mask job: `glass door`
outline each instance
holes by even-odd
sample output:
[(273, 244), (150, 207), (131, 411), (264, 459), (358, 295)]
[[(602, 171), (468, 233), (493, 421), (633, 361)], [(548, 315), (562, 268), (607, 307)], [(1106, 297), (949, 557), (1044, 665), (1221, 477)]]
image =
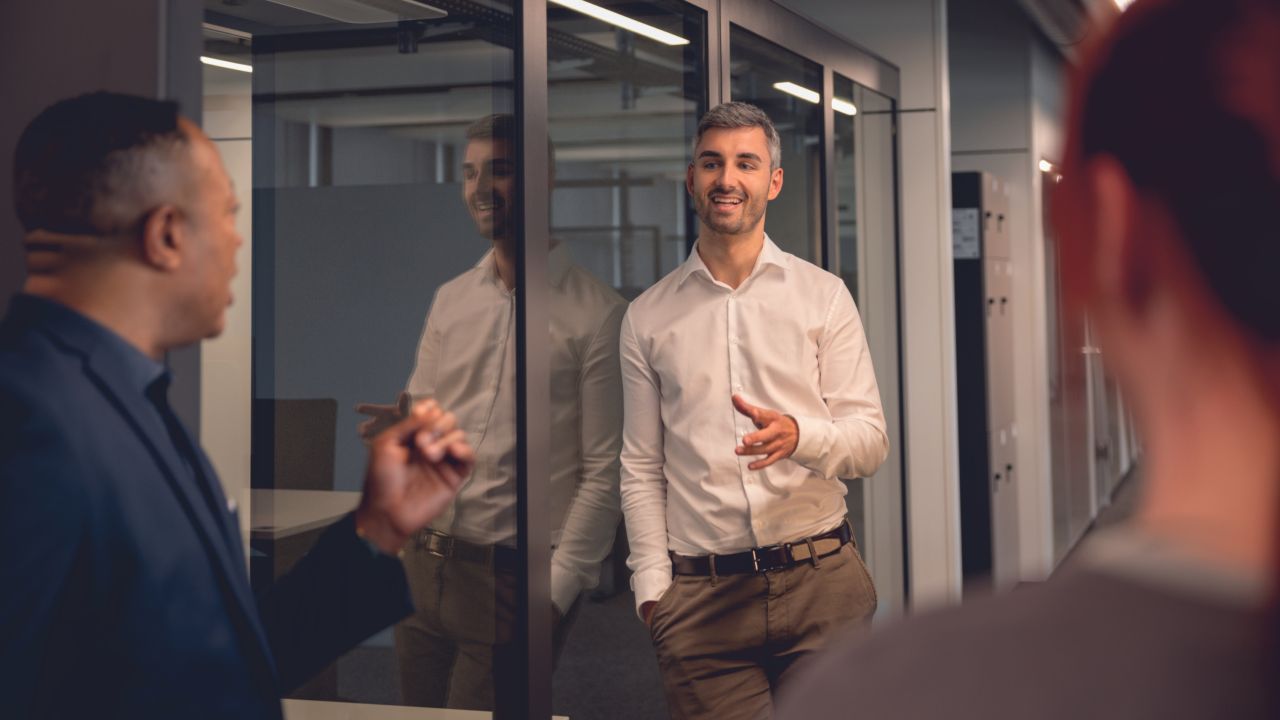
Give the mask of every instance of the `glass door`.
[(901, 414), (897, 307), (896, 71), (769, 1), (571, 0), (204, 0), (204, 116), (246, 206), (245, 250), (229, 334), (203, 347), (202, 437), (225, 480), (241, 489), (253, 583), (265, 588), (309, 548), (320, 531), (356, 504), (363, 474), (364, 439), (413, 398), (432, 396), (455, 412), (479, 453), (477, 469), (454, 505), (408, 548), (404, 560), (418, 610), (409, 620), (364, 642), (289, 695), (290, 717), (329, 712), (384, 718), (383, 705), (412, 705), (414, 717), (451, 717), (454, 710), (494, 711), (496, 717), (666, 717), (652, 640), (634, 613), (618, 499), (618, 448), (623, 410), (617, 385), (617, 326), (627, 303), (684, 261), (699, 227), (684, 184), (698, 118), (722, 99), (747, 99), (767, 109), (783, 134), (787, 189), (769, 216), (769, 232), (784, 248), (841, 276), (856, 298), (871, 346), (894, 453), (874, 479), (849, 479), (851, 519), (878, 586), (882, 611), (903, 605)]
[(897, 119), (894, 100), (835, 73), (831, 103), (834, 114), (834, 163), (837, 242), (828, 267), (844, 279), (861, 314), (877, 377), (889, 436), (890, 454), (874, 477), (849, 479), (848, 508), (864, 558), (881, 593), (881, 613), (899, 614), (904, 604), (905, 558), (903, 543), (903, 485), (905, 478), (903, 439), (898, 288), (897, 149)]
[[(252, 233), (246, 233), (253, 291), (236, 299), (251, 308), (252, 327), (238, 323), (240, 348), (249, 348), (252, 391), (234, 427), (249, 436), (251, 578), (258, 590), (269, 585), (307, 551), (322, 530), (356, 504), (364, 473), (366, 439), (402, 413), (409, 398), (434, 397), (457, 415), (478, 453), (476, 471), (449, 511), (408, 545), (403, 559), (418, 612), (397, 626), (370, 638), (289, 694), (285, 711), (300, 716), (338, 702), (485, 710), (526, 675), (513, 650), (513, 621), (517, 611), (515, 318), (514, 277), (494, 255), (514, 241), (516, 134), (512, 8), (502, 2), (448, 2), (433, 6), (296, 0), (205, 3), (206, 118), (215, 122), (239, 192), (252, 206)], [(217, 412), (216, 392), (208, 392), (204, 408)], [(207, 363), (206, 379), (225, 371)]]
[(644, 2), (596, 2), (611, 15), (548, 3), (548, 130), (553, 158), (547, 296), (551, 450), (550, 503), (552, 538), (550, 586), (555, 618), (552, 641), (554, 713), (571, 717), (664, 718), (666, 708), (649, 632), (637, 617), (626, 562), (629, 550), (621, 520), (619, 465), (623, 419), (618, 330), (627, 303), (682, 263), (697, 229), (684, 181), (698, 119), (707, 108), (706, 9), (676, 0), (653, 0)]
[(722, 6), (722, 37), (727, 39), (727, 63), (722, 74), (727, 100), (741, 100), (759, 105), (771, 115), (782, 137), (785, 186), (766, 219), (768, 234), (785, 250), (843, 277), (862, 317), (876, 372), (890, 440), (890, 456), (873, 478), (848, 478), (846, 502), (856, 538), (879, 593), (878, 619), (901, 613), (906, 604), (903, 504), (905, 482), (898, 282), (898, 249), (896, 76), (838, 39), (821, 32), (773, 3), (745, 0)]
[(781, 194), (770, 203), (766, 220), (766, 233), (782, 249), (816, 264), (822, 265), (823, 144), (822, 67), (806, 58), (733, 24), (730, 31), (729, 84), (727, 99), (751, 103), (764, 110), (773, 122), (780, 136), (785, 182)]

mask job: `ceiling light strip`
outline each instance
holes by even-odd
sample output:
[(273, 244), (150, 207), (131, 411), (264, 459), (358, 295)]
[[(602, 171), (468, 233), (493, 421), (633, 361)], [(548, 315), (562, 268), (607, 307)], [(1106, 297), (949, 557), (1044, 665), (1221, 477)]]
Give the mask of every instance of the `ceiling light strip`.
[(669, 46), (687, 45), (690, 41), (681, 37), (583, 0), (548, 0), (549, 3), (573, 10), (596, 19), (619, 27)]
[(251, 65), (233, 62), (216, 58), (201, 56), (200, 59), (202, 63), (221, 68), (248, 73), (252, 73), (253, 69)]
[(851, 101), (840, 98), (833, 97), (831, 101), (832, 108), (836, 111), (849, 116), (855, 116), (857, 113), (857, 108)]
[(820, 93), (791, 82), (778, 82), (773, 85), (774, 88), (783, 92), (811, 103), (818, 104), (821, 98)]

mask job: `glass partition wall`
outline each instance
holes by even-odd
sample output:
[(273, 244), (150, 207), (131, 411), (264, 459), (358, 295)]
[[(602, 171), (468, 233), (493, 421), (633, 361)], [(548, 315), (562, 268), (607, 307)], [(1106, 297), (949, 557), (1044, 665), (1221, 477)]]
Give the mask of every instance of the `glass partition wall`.
[(361, 644), (290, 696), (290, 717), (330, 712), (329, 703), (346, 702), (352, 717), (389, 717), (379, 706), (414, 705), (413, 718), (450, 717), (453, 710), (493, 711), (497, 717), (665, 717), (665, 708), (649, 633), (635, 615), (618, 494), (618, 454), (623, 416), (618, 376), (617, 327), (627, 303), (685, 260), (699, 229), (684, 183), (698, 117), (727, 99), (749, 101), (768, 111), (783, 137), (784, 192), (769, 208), (767, 231), (781, 247), (842, 277), (862, 314), (890, 429), (891, 457), (873, 479), (846, 479), (854, 534), (879, 588), (881, 614), (895, 614), (905, 603), (897, 276), (896, 69), (769, 2), (429, 0), (205, 0), (205, 118), (251, 215), (235, 309), (243, 321), (203, 351), (202, 437), (228, 484), (242, 486), (253, 583), (263, 589), (308, 549), (321, 530), (355, 505), (363, 476), (366, 438), (396, 416), (410, 398), (435, 397), (455, 412), (479, 453), (476, 470), (452, 508), (409, 546), (403, 558), (418, 610), (413, 617)]
[(548, 129), (553, 162), (547, 283), (549, 383), (551, 564), (550, 587), (556, 623), (553, 629), (553, 712), (568, 717), (665, 717), (665, 707), (649, 634), (636, 617), (626, 564), (628, 549), (618, 490), (623, 416), (618, 331), (627, 303), (683, 262), (698, 229), (685, 186), (685, 170), (692, 159), (692, 143), (699, 116), (707, 109), (707, 13), (701, 8), (674, 0), (626, 3), (625, 16), (644, 25), (638, 33), (552, 2), (548, 7)]

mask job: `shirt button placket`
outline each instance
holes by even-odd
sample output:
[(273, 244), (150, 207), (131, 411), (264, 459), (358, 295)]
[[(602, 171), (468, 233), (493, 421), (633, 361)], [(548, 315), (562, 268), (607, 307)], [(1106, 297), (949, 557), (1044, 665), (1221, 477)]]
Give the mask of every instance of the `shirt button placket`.
[[(734, 393), (741, 393), (742, 387), (739, 364), (740, 350), (738, 331), (737, 304), (735, 296), (731, 293), (727, 302), (730, 383)], [(745, 436), (751, 432), (749, 420), (735, 409), (734, 414), (734, 423), (735, 437), (739, 445), (743, 443)], [(753, 459), (748, 456), (739, 456), (740, 478), (744, 485), (744, 489), (750, 499), (753, 480), (747, 466)], [(749, 514), (751, 504), (749, 500), (748, 507)]]

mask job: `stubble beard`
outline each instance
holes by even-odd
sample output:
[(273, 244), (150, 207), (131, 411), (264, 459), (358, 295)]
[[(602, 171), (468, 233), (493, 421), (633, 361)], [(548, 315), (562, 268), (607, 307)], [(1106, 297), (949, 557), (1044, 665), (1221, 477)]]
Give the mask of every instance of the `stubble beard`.
[(696, 210), (703, 224), (710, 229), (718, 234), (730, 236), (743, 234), (756, 226), (764, 215), (764, 208), (762, 203), (759, 207), (748, 198), (743, 198), (740, 214), (737, 219), (723, 218), (716, 218), (714, 211), (714, 202), (710, 197), (702, 196), (697, 203)]

